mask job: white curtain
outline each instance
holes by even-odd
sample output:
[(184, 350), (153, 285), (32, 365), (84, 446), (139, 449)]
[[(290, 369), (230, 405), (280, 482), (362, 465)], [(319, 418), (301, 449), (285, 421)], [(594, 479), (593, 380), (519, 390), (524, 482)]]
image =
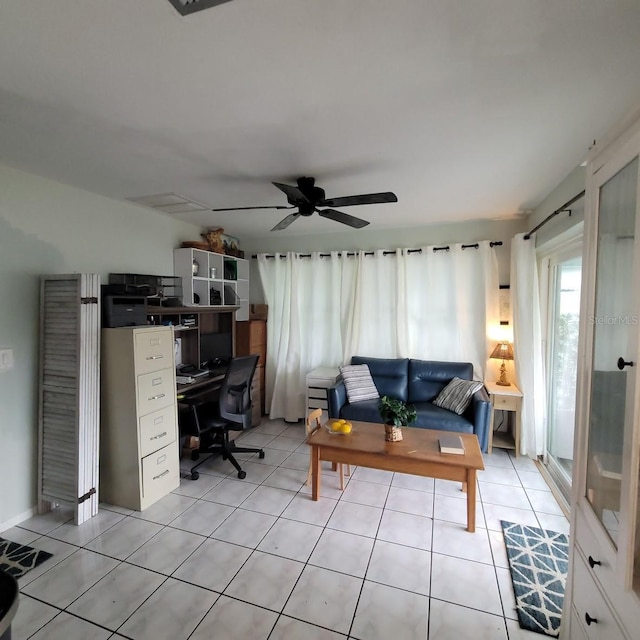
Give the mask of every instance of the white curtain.
[(269, 311), (266, 377), (266, 406), (271, 417), (294, 421), (304, 416), (305, 374), (317, 366), (337, 366), (349, 361), (352, 355), (379, 357), (409, 357), (428, 360), (473, 362), (476, 377), (482, 380), (487, 358), (487, 327), (498, 322), (498, 272), (496, 254), (487, 241), (475, 248), (452, 244), (448, 250), (434, 251), (434, 247), (423, 247), (419, 250), (360, 252), (351, 256), (334, 252), (325, 258), (314, 252), (309, 259), (293, 253), (272, 257), (258, 255), (258, 266)]
[(543, 455), (545, 446), (545, 428), (546, 398), (541, 330), (540, 300), (536, 253), (534, 239), (524, 240), (524, 234), (518, 234), (513, 238), (511, 246), (511, 288), (514, 340), (513, 347), (517, 384), (523, 395), (521, 423), (520, 452), (532, 458)]

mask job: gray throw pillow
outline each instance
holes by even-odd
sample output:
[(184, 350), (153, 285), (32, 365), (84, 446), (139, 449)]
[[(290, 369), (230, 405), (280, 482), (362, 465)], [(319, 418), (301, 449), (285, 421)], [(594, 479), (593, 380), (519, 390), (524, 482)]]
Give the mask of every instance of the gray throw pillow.
[(368, 365), (363, 364), (359, 365), (346, 365), (339, 368), (344, 382), (349, 403), (375, 399), (379, 398), (379, 393), (373, 381)]
[(466, 380), (454, 377), (440, 393), (433, 402), (433, 404), (442, 408), (454, 412), (459, 415), (463, 413), (470, 404), (473, 394), (483, 387), (483, 382)]

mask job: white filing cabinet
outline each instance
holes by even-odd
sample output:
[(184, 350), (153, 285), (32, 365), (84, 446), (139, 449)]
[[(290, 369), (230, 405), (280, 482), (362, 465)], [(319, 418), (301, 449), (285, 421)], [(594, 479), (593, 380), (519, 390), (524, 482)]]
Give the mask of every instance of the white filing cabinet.
[(178, 486), (180, 482), (176, 391), (173, 328), (150, 326), (102, 329), (102, 351), (100, 473), (100, 493), (102, 501), (119, 506), (142, 511)]
[(316, 408), (323, 408), (323, 418), (328, 418), (328, 413), (327, 388), (334, 386), (338, 379), (340, 374), (338, 368), (321, 367), (313, 370), (308, 373), (306, 377), (306, 411), (307, 415)]

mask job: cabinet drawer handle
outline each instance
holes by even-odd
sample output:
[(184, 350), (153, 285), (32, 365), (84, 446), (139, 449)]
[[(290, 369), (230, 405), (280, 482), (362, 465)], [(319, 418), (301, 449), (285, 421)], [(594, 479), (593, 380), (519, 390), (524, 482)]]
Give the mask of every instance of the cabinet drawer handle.
[(146, 360), (154, 360), (161, 359), (165, 356), (161, 355), (153, 355), (155, 356), (150, 356), (146, 357)]
[(627, 366), (633, 367), (635, 362), (631, 361), (625, 361), (623, 357), (619, 357), (617, 361), (617, 366), (619, 370), (622, 370)]
[(593, 623), (598, 623), (598, 620), (599, 619), (591, 617), (586, 611), (585, 616), (585, 620), (587, 625), (589, 626)]
[(163, 392), (162, 394), (160, 394), (150, 397), (149, 400), (155, 400), (160, 399), (166, 396), (165, 395)]
[[(157, 480), (170, 473), (169, 468), (162, 473), (158, 475), (153, 477), (153, 480)], [(589, 622), (588, 624), (590, 624)]]
[(599, 566), (601, 565), (601, 561), (597, 561), (593, 559), (591, 555), (588, 558), (588, 563), (591, 569), (595, 569), (593, 568), (597, 565)]
[(150, 437), (150, 440), (154, 440), (159, 439), (166, 436), (167, 434), (167, 432), (166, 431), (157, 435)]

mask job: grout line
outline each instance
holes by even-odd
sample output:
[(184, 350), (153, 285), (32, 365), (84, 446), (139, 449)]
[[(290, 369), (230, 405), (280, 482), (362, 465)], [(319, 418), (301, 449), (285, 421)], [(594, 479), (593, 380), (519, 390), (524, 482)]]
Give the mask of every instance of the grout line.
[[(39, 532), (33, 531), (31, 532), (39, 536), (34, 542), (44, 537), (76, 547), (78, 547), (68, 557), (74, 554), (80, 549), (85, 549), (94, 553), (108, 557), (118, 561), (117, 565), (103, 576), (98, 581), (83, 592), (83, 595), (114, 570), (122, 564), (125, 563), (131, 566), (139, 567), (139, 565), (134, 564), (128, 560), (132, 555), (148, 542), (152, 540), (162, 531), (168, 528), (175, 531), (179, 531), (202, 537), (202, 541), (198, 545), (180, 564), (175, 570), (169, 575), (144, 567), (140, 567), (145, 570), (154, 572), (164, 577), (164, 579), (157, 589), (150, 594), (148, 598), (133, 612), (126, 619), (119, 628), (127, 622), (148, 600), (153, 594), (165, 584), (169, 578), (179, 582), (182, 582), (213, 593), (218, 596), (211, 607), (206, 611), (192, 633), (195, 633), (204, 619), (219, 600), (220, 596), (224, 595), (229, 598), (242, 602), (246, 602), (251, 605), (268, 611), (272, 610), (257, 604), (242, 600), (236, 597), (225, 594), (224, 592), (253, 555), (257, 552), (259, 546), (277, 523), (280, 519), (309, 525), (321, 528), (322, 530), (305, 561), (294, 560), (304, 566), (286, 599), (284, 604), (280, 611), (275, 611), (277, 617), (267, 637), (271, 637), (277, 624), (281, 617), (285, 615), (283, 612), (287, 605), (300, 580), (302, 575), (305, 571), (307, 566), (316, 567), (317, 565), (311, 564), (310, 560), (326, 530), (335, 531), (339, 531), (328, 527), (328, 525), (339, 503), (348, 504), (363, 504), (359, 502), (352, 502), (344, 499), (344, 494), (340, 494), (337, 499), (333, 498), (335, 502), (330, 514), (323, 525), (319, 525), (310, 523), (306, 523), (300, 520), (288, 517), (282, 515), (288, 507), (297, 496), (302, 496), (309, 499), (309, 494), (303, 492), (305, 485), (303, 484), (297, 491), (290, 489), (282, 489), (290, 492), (292, 496), (284, 510), (279, 515), (269, 514), (262, 514), (262, 512), (256, 512), (252, 510), (244, 508), (240, 505), (226, 505), (210, 500), (205, 499), (204, 496), (208, 491), (203, 494), (203, 496), (195, 498), (192, 496), (184, 496), (181, 494), (174, 494), (180, 497), (189, 498), (193, 500), (192, 504), (179, 514), (174, 517), (169, 523), (153, 523), (153, 521), (147, 520), (145, 521), (158, 525), (161, 529), (133, 551), (123, 560), (116, 558), (92, 549), (88, 549), (85, 547), (99, 537), (105, 534), (118, 524), (117, 522), (113, 524), (91, 540), (82, 545), (67, 542)], [(175, 572), (197, 552), (205, 542), (207, 540), (214, 540), (226, 544), (230, 544), (250, 550), (249, 556), (241, 565), (229, 581), (221, 592), (201, 586), (184, 579), (174, 577)], [(274, 518), (274, 522), (260, 539), (255, 546), (249, 547), (245, 547), (229, 541), (221, 541), (215, 538), (211, 537), (219, 527), (221, 527), (228, 519), (228, 518), (240, 508), (246, 511), (270, 516)], [(223, 506), (230, 507), (232, 510), (215, 528), (208, 536), (183, 529), (181, 529), (171, 524), (199, 501), (210, 504), (219, 504)], [(360, 481), (380, 486), (386, 486), (386, 494), (383, 507), (374, 507), (382, 510), (382, 513), (376, 529), (376, 532), (373, 538), (366, 536), (361, 537), (371, 539), (373, 542), (365, 570), (362, 578), (331, 569), (327, 569), (324, 567), (317, 567), (329, 571), (333, 571), (338, 574), (351, 576), (362, 581), (351, 622), (349, 629), (349, 634), (351, 633), (362, 594), (367, 575), (376, 546), (382, 522), (385, 512), (408, 513), (404, 511), (397, 511), (389, 506), (389, 497), (393, 483), (396, 474), (394, 474), (391, 481), (388, 485), (374, 482), (372, 483), (367, 480)], [(436, 491), (435, 482), (432, 491), (425, 491), (421, 489), (408, 489), (421, 493), (431, 494), (432, 503), (431, 516), (424, 516), (420, 514), (413, 514), (409, 513), (408, 515), (418, 515), (421, 517), (428, 517), (431, 521), (431, 542), (429, 551), (430, 557), (429, 592), (428, 601), (428, 607), (427, 612), (428, 618), (427, 637), (428, 639), (430, 631), (431, 609), (431, 600), (432, 598), (431, 591), (433, 576), (433, 558), (435, 553), (433, 549), (433, 542), (435, 530), (435, 502), (437, 494), (447, 496), (446, 493), (441, 494)], [(471, 607), (467, 607), (458, 603), (450, 603), (457, 606), (461, 606), (470, 609), (498, 617), (502, 617), (504, 621), (506, 631), (508, 636), (507, 620), (504, 609), (504, 604), (502, 600), (502, 595), (498, 578), (498, 574), (495, 556), (493, 546), (490, 545), (490, 549), (495, 578), (497, 583), (499, 596), (501, 600), (502, 616), (498, 616), (492, 613)], [(482, 516), (484, 520), (485, 527), (481, 527), (487, 532), (487, 538), (492, 530), (487, 529), (486, 515), (484, 513), (484, 503), (482, 499), (481, 489), (480, 488), (476, 508), (480, 505)], [(287, 616), (321, 629), (326, 629), (344, 637), (348, 634), (332, 630), (294, 616)], [(298, 454), (306, 455), (306, 452), (290, 451), (288, 456), (284, 460), (274, 467), (274, 471), (277, 469), (291, 469), (288, 467), (283, 466), (288, 458), (295, 453)], [(232, 469), (226, 476), (220, 477), (218, 473), (214, 474), (221, 479), (212, 489), (219, 485), (224, 479), (232, 479), (234, 472)], [(139, 518), (132, 514), (120, 514), (124, 516), (119, 522), (124, 522), (126, 518), (135, 518), (138, 520), (146, 520), (144, 518)], [(271, 473), (254, 486), (258, 487), (261, 486), (269, 487), (269, 485), (264, 485)], [(77, 614), (67, 613), (95, 625), (100, 626), (90, 620), (83, 618)], [(415, 592), (399, 587), (390, 587), (408, 593), (415, 593)], [(394, 542), (393, 544), (410, 548), (417, 548), (410, 545)], [(266, 551), (259, 552), (281, 558), (285, 557)], [(51, 533), (67, 522), (63, 522), (47, 533)], [(59, 608), (38, 599), (39, 598), (33, 598), (57, 609)], [(510, 456), (511, 466), (518, 472)], [(369, 581), (376, 584), (384, 584), (374, 580)], [(246, 458), (241, 462), (248, 462), (252, 458)], [(531, 509), (537, 517), (537, 513), (533, 508), (531, 503)], [(41, 575), (43, 575), (58, 565), (55, 565)], [(361, 534), (355, 534), (348, 532), (340, 532), (343, 533), (349, 533), (356, 536)], [(347, 487), (351, 478), (350, 476), (347, 480)], [(296, 471), (303, 471), (298, 469), (293, 469)], [(486, 566), (487, 563), (479, 563)], [(188, 474), (184, 481), (187, 481)], [(514, 486), (512, 485), (502, 485), (505, 486)], [(424, 597), (424, 594), (417, 594), (420, 595)], [(456, 525), (461, 523), (452, 523)], [(449, 554), (440, 554), (444, 556)], [(34, 581), (39, 579), (40, 575)], [(464, 499), (463, 495), (460, 499)], [(106, 506), (105, 510), (109, 510)], [(251, 483), (251, 480), (246, 481)], [(492, 483), (495, 484), (502, 484), (500, 483)], [(362, 505), (365, 506), (372, 506), (370, 505)], [(450, 556), (453, 557), (460, 557), (458, 556)], [(202, 472), (206, 474), (207, 471)], [(112, 630), (106, 629), (110, 632)], [(33, 596), (28, 596), (32, 598)], [(73, 602), (77, 600), (76, 598)]]

